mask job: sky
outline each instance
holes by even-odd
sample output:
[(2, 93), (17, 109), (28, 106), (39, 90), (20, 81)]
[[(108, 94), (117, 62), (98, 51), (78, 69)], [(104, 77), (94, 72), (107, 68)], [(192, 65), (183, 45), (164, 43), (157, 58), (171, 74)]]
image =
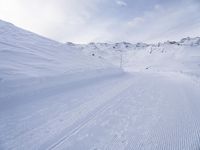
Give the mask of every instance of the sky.
[(123, 41), (135, 43), (138, 42), (144, 42), (151, 43), (160, 42), (168, 40), (179, 40), (184, 37), (193, 37), (200, 36), (200, 0), (0, 0), (0, 19), (6, 21), (10, 22), (20, 27), (55, 40), (62, 42), (87, 43), (92, 42), (118, 42)]

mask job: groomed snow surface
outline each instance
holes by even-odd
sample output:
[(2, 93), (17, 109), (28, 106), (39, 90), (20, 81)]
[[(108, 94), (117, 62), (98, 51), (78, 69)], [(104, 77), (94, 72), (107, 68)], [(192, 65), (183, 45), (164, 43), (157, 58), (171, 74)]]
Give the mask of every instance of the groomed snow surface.
[(125, 68), (129, 73), (123, 71), (115, 64), (116, 60), (112, 59), (111, 55), (107, 58), (88, 56), (88, 54), (64, 44), (59, 43), (18, 28), (10, 24), (0, 20), (0, 150), (115, 150), (200, 150), (200, 83), (199, 76), (200, 62), (198, 58), (200, 57), (199, 46), (184, 46), (180, 47), (167, 45), (164, 44), (161, 50), (157, 48), (144, 48), (137, 52), (135, 51), (126, 56)]

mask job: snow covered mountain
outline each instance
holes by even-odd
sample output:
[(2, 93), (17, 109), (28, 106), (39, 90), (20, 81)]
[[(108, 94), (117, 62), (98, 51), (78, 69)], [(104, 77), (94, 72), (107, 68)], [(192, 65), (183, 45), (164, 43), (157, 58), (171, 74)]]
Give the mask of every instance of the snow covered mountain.
[(196, 37), (194, 38), (186, 37), (188, 38), (183, 38), (180, 42), (179, 41), (180, 45), (191, 46), (200, 46), (200, 37)]
[(112, 63), (117, 66), (120, 66), (121, 56), (122, 60), (123, 68), (128, 71), (148, 70), (155, 71), (162, 71), (185, 72), (195, 72), (199, 70), (200, 62), (200, 37), (190, 38), (189, 37), (183, 39), (178, 42), (174, 41), (168, 41), (163, 43), (153, 44), (138, 43), (134, 44), (129, 43), (125, 42), (108, 44), (110, 43), (91, 43), (84, 45), (72, 44), (74, 43), (68, 44), (69, 46), (78, 48), (86, 54), (95, 57), (99, 58)]
[(70, 47), (68, 46), (54, 41), (37, 35), (19, 28), (9, 23), (0, 20), (0, 79), (2, 80), (7, 79), (29, 77), (33, 77), (50, 76), (67, 73), (75, 72), (79, 72), (87, 70), (98, 69), (102, 68), (111, 67), (111, 65), (105, 64), (94, 58), (84, 56)]
[(26, 91), (39, 90), (44, 89), (44, 87), (52, 86), (56, 84), (58, 85), (64, 82), (73, 82), (77, 80), (81, 80), (108, 74), (112, 74), (121, 71), (110, 64), (90, 56), (86, 56), (73, 48), (61, 43), (51, 40), (28, 31), (22, 29), (17, 27), (10, 23), (6, 22), (0, 20), (0, 97), (2, 100), (5, 96), (22, 92)]
[[(64, 98), (66, 104), (70, 106), (70, 97), (60, 96), (56, 98), (54, 96), (59, 95), (64, 92), (66, 94), (69, 90), (76, 89), (92, 84), (97, 80), (105, 80), (113, 77), (122, 75), (123, 71), (110, 64), (100, 60), (91, 56), (86, 56), (81, 52), (78, 51), (73, 48), (66, 45), (49, 39), (17, 27), (10, 23), (0, 20), (0, 134), (1, 132), (0, 141), (0, 150), (15, 149), (37, 149), (35, 145), (28, 143), (28, 141), (23, 144), (19, 141), (30, 139), (30, 135), (26, 136), (22, 133), (28, 133), (30, 129), (37, 127), (40, 124), (45, 123), (52, 119), (53, 119), (51, 114), (53, 106), (54, 111), (58, 108), (56, 104), (60, 100)], [(43, 112), (42, 118), (38, 116), (35, 118), (30, 117), (30, 121), (28, 118), (23, 121), (17, 122), (27, 115), (31, 116), (38, 113), (36, 112), (43, 108), (45, 102), (48, 102), (48, 106), (44, 106), (49, 110), (45, 113)], [(36, 145), (41, 146), (39, 141), (41, 140), (41, 144), (45, 143), (46, 139), (49, 140), (48, 136), (42, 140), (41, 135)], [(35, 136), (34, 140), (38, 139), (38, 136)], [(49, 100), (51, 96), (53, 101)], [(80, 99), (78, 92), (78, 99)], [(43, 121), (45, 117), (47, 120)], [(58, 130), (62, 128), (61, 126)]]
[[(19, 28), (7, 22), (0, 21), (0, 150), (95, 150), (99, 149), (104, 150), (147, 150), (145, 149), (157, 150), (164, 149), (169, 150), (173, 149), (178, 150), (196, 150), (200, 148), (199, 138), (200, 124), (200, 103), (199, 99), (200, 95), (200, 81), (198, 75), (200, 68), (200, 53), (199, 38), (188, 38), (184, 39), (179, 42), (168, 42), (156, 44), (155, 45), (142, 43), (133, 44), (124, 42), (111, 44), (105, 43), (91, 43), (87, 45), (79, 45), (71, 43), (63, 44), (40, 36), (25, 30)], [(130, 72), (129, 73), (122, 71), (119, 67), (120, 60), (122, 63), (122, 68)], [(195, 80), (193, 75), (196, 75)]]

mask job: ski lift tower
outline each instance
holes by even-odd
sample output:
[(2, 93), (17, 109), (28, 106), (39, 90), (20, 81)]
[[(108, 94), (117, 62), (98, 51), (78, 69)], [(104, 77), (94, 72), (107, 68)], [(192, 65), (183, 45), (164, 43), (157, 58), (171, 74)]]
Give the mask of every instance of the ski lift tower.
[(123, 57), (122, 50), (117, 50), (120, 54), (120, 62), (119, 66), (122, 70), (123, 62)]

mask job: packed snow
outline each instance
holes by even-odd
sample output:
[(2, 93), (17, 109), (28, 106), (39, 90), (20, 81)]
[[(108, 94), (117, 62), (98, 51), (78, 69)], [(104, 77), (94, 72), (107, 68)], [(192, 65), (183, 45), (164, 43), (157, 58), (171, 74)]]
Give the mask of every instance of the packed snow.
[(64, 44), (48, 39), (17, 27), (4, 21), (0, 21), (0, 150), (95, 150), (128, 150), (132, 149), (137, 150), (184, 150), (195, 150), (200, 149), (200, 108), (200, 38), (185, 38), (178, 42), (169, 42), (154, 44), (149, 44), (141, 43), (133, 44), (125, 42), (109, 44), (110, 43), (91, 43), (87, 45), (83, 45), (70, 43)]

